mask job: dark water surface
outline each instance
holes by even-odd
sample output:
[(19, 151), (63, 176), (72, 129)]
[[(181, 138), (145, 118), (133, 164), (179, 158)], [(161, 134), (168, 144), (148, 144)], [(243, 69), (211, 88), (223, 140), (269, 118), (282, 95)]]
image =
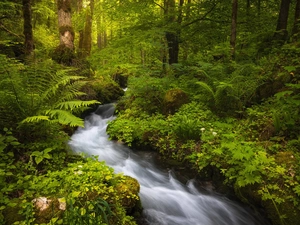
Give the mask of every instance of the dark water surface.
[(85, 123), (85, 127), (78, 129), (71, 138), (69, 144), (75, 152), (83, 152), (91, 155), (95, 155), (99, 156), (99, 160), (104, 160), (109, 166), (113, 167), (116, 173), (120, 172), (133, 177), (139, 181), (140, 185), (140, 196), (144, 211), (144, 216), (149, 225), (265, 225), (269, 224), (262, 218), (257, 216), (246, 208), (226, 198), (215, 193), (201, 192), (196, 188), (194, 182), (190, 181), (185, 184), (180, 183), (170, 172), (158, 169), (152, 162), (147, 154), (138, 154), (134, 153), (127, 147), (118, 143), (108, 140), (108, 136), (106, 133), (107, 123), (113, 119), (114, 108), (112, 104), (108, 104), (99, 107), (97, 111), (86, 118)]

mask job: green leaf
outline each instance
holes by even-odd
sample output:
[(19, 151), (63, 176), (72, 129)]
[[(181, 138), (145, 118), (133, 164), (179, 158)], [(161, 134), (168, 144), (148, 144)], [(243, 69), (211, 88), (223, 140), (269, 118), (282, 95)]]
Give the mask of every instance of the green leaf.
[(42, 162), (44, 158), (42, 157), (44, 156), (36, 156), (35, 159), (35, 161), (37, 165), (41, 162)]
[(286, 71), (291, 72), (296, 70), (296, 67), (294, 66), (286, 66), (284, 67), (283, 67)]

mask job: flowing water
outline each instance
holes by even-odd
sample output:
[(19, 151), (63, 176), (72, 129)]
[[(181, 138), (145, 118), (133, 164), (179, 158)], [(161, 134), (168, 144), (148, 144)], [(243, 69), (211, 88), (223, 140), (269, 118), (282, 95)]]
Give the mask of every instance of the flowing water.
[(146, 155), (140, 155), (133, 152), (128, 148), (118, 143), (109, 140), (106, 131), (108, 121), (113, 119), (114, 108), (112, 104), (108, 104), (99, 107), (97, 111), (88, 116), (85, 121), (85, 127), (78, 129), (72, 137), (69, 143), (72, 149), (76, 152), (83, 152), (91, 155), (95, 155), (99, 156), (99, 160), (104, 160), (109, 166), (113, 167), (116, 173), (120, 172), (133, 177), (139, 181), (141, 187), (139, 193), (144, 211), (144, 217), (148, 224), (153, 225), (266, 225), (267, 223), (260, 217), (254, 216), (254, 214), (247, 209), (232, 201), (215, 193), (200, 192), (195, 186), (193, 181), (190, 181), (185, 185), (181, 183), (173, 176), (171, 172), (166, 172), (157, 168)]

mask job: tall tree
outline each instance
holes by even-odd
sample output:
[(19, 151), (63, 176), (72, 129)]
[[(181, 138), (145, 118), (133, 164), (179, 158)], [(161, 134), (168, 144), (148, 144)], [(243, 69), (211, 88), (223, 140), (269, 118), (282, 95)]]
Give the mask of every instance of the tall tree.
[(287, 27), (288, 21), (289, 10), (290, 6), (291, 0), (281, 0), (279, 15), (278, 17), (276, 30), (274, 34), (274, 39), (276, 40), (283, 41), (283, 42), (287, 39), (288, 35)]
[(22, 1), (23, 9), (23, 16), (24, 22), (23, 20), (24, 26), (24, 28), (23, 33), (25, 38), (24, 45), (24, 52), (26, 56), (30, 56), (33, 51), (34, 47), (33, 35), (31, 19), (32, 20), (31, 4), (31, 0), (24, 0)]
[(82, 51), (83, 57), (90, 55), (92, 44), (92, 24), (93, 20), (94, 4), (94, 0), (90, 0), (89, 3), (89, 8), (87, 8), (86, 13), (86, 19), (83, 36)]
[(72, 26), (71, 13), (71, 0), (57, 0), (58, 27), (59, 27), (60, 42), (59, 46), (56, 49), (53, 56), (53, 59), (60, 63), (68, 65), (71, 65), (75, 57), (74, 50), (74, 40), (75, 34)]
[(298, 39), (299, 32), (300, 28), (300, 0), (297, 0), (295, 10), (294, 23), (292, 33), (294, 42), (295, 41), (299, 40)]
[[(184, 0), (179, 0), (179, 4), (177, 8), (175, 0), (165, 0), (164, 4), (165, 16), (167, 23), (167, 24), (170, 28), (166, 31), (166, 38), (168, 46), (169, 60), (168, 60), (170, 65), (171, 64), (178, 63), (179, 49), (180, 30), (180, 26), (182, 21), (182, 7), (184, 3)], [(178, 8), (178, 10), (175, 9)]]
[(232, 9), (231, 26), (231, 35), (230, 40), (231, 52), (231, 56), (234, 60), (235, 56), (236, 42), (237, 26), (237, 22), (238, 4), (238, 0), (232, 0)]

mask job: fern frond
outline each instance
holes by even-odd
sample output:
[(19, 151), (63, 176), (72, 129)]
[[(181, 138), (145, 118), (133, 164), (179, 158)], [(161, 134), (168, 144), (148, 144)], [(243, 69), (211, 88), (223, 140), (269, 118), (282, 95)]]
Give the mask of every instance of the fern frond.
[(59, 71), (58, 71), (54, 77), (51, 78), (53, 79), (49, 85), (49, 88), (45, 91), (44, 92), (41, 97), (41, 103), (50, 99), (54, 96), (59, 92), (61, 87), (64, 87), (64, 89), (66, 85), (69, 84), (74, 81), (80, 80), (85, 78), (86, 77), (78, 76), (70, 76), (63, 73), (65, 72)]
[(57, 122), (63, 125), (68, 125), (72, 127), (74, 127), (78, 126), (82, 127), (84, 126), (84, 122), (83, 119), (80, 118), (75, 116), (69, 112), (64, 110), (54, 109), (56, 110), (48, 110), (46, 111), (46, 115), (49, 115), (51, 119), (56, 120), (57, 120)]
[(85, 107), (95, 104), (99, 104), (101, 103), (95, 100), (85, 101), (77, 100), (73, 100), (75, 101), (68, 101), (62, 102), (58, 104), (57, 104), (55, 108), (57, 108), (63, 110), (69, 110), (71, 111), (77, 108)]
[(34, 116), (28, 117), (25, 119), (20, 122), (22, 123), (34, 123), (44, 121), (49, 121), (49, 116), (40, 115), (38, 116)]
[(209, 85), (204, 82), (199, 81), (195, 83), (199, 85), (205, 90), (207, 91), (205, 92), (208, 92), (213, 100), (215, 101), (215, 94), (213, 90)]
[(86, 95), (87, 94), (81, 91), (80, 91), (85, 84), (86, 86), (86, 81), (84, 81), (78, 80), (80, 81), (76, 81), (71, 84), (67, 85), (61, 90), (60, 90), (59, 94), (59, 98), (57, 102), (60, 103), (60, 102), (69, 101), (80, 96)]

